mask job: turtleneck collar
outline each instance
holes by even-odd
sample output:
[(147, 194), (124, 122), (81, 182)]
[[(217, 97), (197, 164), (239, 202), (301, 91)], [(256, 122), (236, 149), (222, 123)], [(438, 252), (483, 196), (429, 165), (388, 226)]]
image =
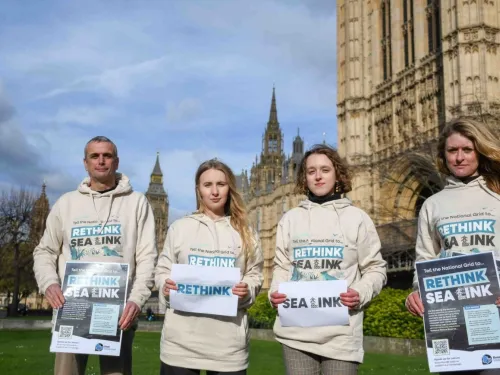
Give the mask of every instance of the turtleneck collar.
[(309, 192), (307, 196), (310, 201), (314, 203), (321, 204), (335, 200), (342, 198), (340, 193), (335, 193), (331, 195), (319, 196), (314, 195), (312, 192)]
[(479, 175), (475, 175), (477, 176), (470, 176), (462, 178), (457, 178), (465, 184), (467, 185), (469, 183), (475, 180), (481, 176)]

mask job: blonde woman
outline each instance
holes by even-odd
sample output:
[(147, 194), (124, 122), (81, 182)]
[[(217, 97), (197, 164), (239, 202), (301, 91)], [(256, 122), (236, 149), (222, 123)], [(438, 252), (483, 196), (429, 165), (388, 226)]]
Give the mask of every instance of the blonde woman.
[[(283, 327), (278, 315), (274, 327), (277, 340), (282, 343), (285, 366), (287, 375), (352, 375), (357, 374), (358, 364), (363, 361), (363, 307), (379, 293), (386, 281), (386, 264), (380, 253), (380, 242), (374, 224), (365, 212), (353, 206), (350, 200), (341, 196), (351, 190), (350, 174), (346, 164), (340, 157), (336, 150), (326, 145), (316, 145), (305, 154), (298, 171), (296, 186), (297, 192), (307, 195), (307, 199), (285, 214), (278, 225), (273, 277), (270, 293), (270, 301), (275, 308), (286, 300), (286, 295), (278, 292), (280, 283), (289, 281), (304, 282), (312, 280), (346, 280), (348, 287), (347, 292), (340, 295), (341, 302), (350, 309), (349, 326), (301, 327)], [(326, 258), (321, 255), (322, 248), (331, 246), (343, 248), (334, 258)], [(304, 247), (313, 250), (304, 257), (302, 252), (299, 260), (295, 258), (296, 250)]]
[[(171, 290), (177, 290), (175, 280), (170, 279), (172, 264), (187, 264), (190, 259), (207, 260), (206, 264), (217, 264), (219, 259), (229, 257), (234, 259), (234, 267), (241, 268), (241, 281), (232, 289), (232, 293), (239, 296), (239, 309), (236, 317), (230, 317), (188, 313), (167, 308), (161, 341), (161, 375), (185, 375), (200, 374), (200, 370), (206, 370), (208, 375), (224, 374), (231, 375), (244, 375), (248, 366), (248, 354), (249, 336), (247, 316), (247, 310), (254, 302), (263, 282), (262, 272), (263, 260), (258, 238), (250, 229), (243, 201), (236, 188), (235, 176), (229, 167), (220, 161), (213, 159), (201, 164), (196, 172), (195, 181), (195, 189), (197, 204), (197, 213), (175, 221), (169, 228), (163, 251), (160, 255), (155, 276), (156, 284), (168, 300)], [(224, 260), (221, 265), (231, 263)]]
[[(418, 232), (416, 247), (416, 260), (420, 261), (450, 256), (453, 252), (467, 254), (494, 250), (496, 258), (500, 257), (500, 241), (495, 233), (500, 233), (500, 142), (497, 135), (487, 125), (468, 118), (459, 118), (447, 124), (440, 135), (438, 143), (438, 158), (437, 162), (440, 172), (448, 176), (445, 189), (425, 200), (419, 215)], [(417, 316), (423, 316), (424, 310), (418, 290), (417, 277), (414, 277), (414, 292), (407, 297), (406, 305), (409, 312)], [(469, 241), (476, 236), (475, 228), (483, 227), (483, 224), (488, 226), (488, 237), (486, 241)], [(500, 374), (500, 370), (456, 372), (461, 375)], [(483, 236), (485, 232), (481, 229), (477, 229), (478, 236)], [(467, 225), (477, 221), (478, 225)], [(465, 234), (461, 228), (468, 228)]]

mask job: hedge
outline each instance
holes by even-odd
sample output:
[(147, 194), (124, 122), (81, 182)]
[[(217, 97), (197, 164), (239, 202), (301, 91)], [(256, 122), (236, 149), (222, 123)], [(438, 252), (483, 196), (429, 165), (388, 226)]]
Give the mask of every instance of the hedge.
[(381, 292), (368, 306), (365, 310), (364, 327), (364, 335), (369, 336), (376, 336), (415, 339), (424, 339), (423, 319), (410, 314), (405, 307), (405, 301), (411, 290), (402, 290), (389, 288), (385, 288)]
[(277, 311), (273, 308), (268, 300), (268, 296), (267, 293), (262, 293), (257, 296), (256, 301), (252, 307), (248, 311), (249, 326), (252, 328), (270, 329), (273, 327), (275, 319), (276, 319)]
[[(412, 290), (401, 290), (389, 288), (385, 288), (368, 306), (365, 310), (364, 327), (364, 335), (369, 336), (394, 337), (399, 338), (420, 339), (424, 339), (423, 322), (421, 318), (415, 317), (408, 313), (405, 307), (405, 299)], [(261, 293), (257, 298), (255, 304), (248, 310), (250, 328), (257, 328), (268, 329), (272, 328), (277, 314), (276, 310), (272, 308), (268, 300), (267, 293)]]

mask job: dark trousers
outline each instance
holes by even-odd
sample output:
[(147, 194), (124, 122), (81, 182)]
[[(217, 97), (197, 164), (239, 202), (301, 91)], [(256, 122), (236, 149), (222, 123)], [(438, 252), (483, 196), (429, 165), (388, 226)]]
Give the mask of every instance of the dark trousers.
[[(171, 366), (162, 362), (161, 361), (160, 375), (200, 375), (201, 370), (197, 369), (190, 369), (178, 367)], [(206, 375), (246, 375), (247, 371), (246, 369), (243, 370), (230, 372), (210, 371), (206, 371)]]

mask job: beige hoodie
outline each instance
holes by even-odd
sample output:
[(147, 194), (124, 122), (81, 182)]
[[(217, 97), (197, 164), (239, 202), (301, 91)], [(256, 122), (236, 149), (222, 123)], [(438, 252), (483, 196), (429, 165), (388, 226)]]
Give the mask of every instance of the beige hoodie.
[(148, 299), (154, 280), (153, 274), (157, 255), (155, 240), (155, 230), (153, 214), (147, 199), (142, 193), (134, 192), (128, 178), (122, 174), (117, 174), (117, 186), (114, 190), (101, 194), (90, 189), (89, 178), (84, 179), (76, 191), (64, 194), (53, 206), (47, 219), (46, 229), (40, 242), (34, 251), (34, 272), (41, 293), (44, 293), (48, 286), (54, 283), (60, 284), (64, 277), (65, 265), (66, 261), (92, 261), (129, 263), (129, 300), (134, 302), (141, 308)]
[(246, 309), (252, 305), (261, 288), (263, 278), (262, 274), (263, 260), (259, 240), (255, 234), (255, 258), (244, 265), (241, 239), (237, 231), (231, 226), (229, 216), (215, 221), (203, 214), (195, 214), (175, 221), (169, 228), (163, 251), (160, 255), (155, 276), (156, 285), (161, 292), (165, 282), (170, 276), (172, 264), (189, 264), (190, 259), (218, 266), (226, 266), (234, 260), (234, 267), (240, 267), (242, 281), (248, 284), (249, 292), (248, 297), (240, 301), (237, 316), (233, 317), (188, 313), (167, 308), (162, 332), (160, 354), (161, 361), (172, 366), (213, 371), (239, 371), (248, 368), (248, 355), (249, 333)]
[[(380, 253), (380, 241), (374, 225), (368, 215), (363, 211), (353, 206), (348, 198), (343, 198), (321, 204), (314, 203), (308, 200), (301, 202), (299, 206), (287, 212), (278, 224), (276, 251), (273, 278), (270, 293), (278, 290), (280, 282), (292, 281), (331, 280), (346, 280), (348, 287), (358, 291), (360, 298), (360, 304), (358, 309), (350, 311), (349, 326), (308, 327), (282, 327), (278, 316), (273, 328), (278, 341), (290, 347), (325, 357), (344, 361), (363, 362), (363, 307), (379, 293), (386, 281), (386, 264)], [(334, 246), (341, 247), (340, 255), (330, 259), (306, 255), (308, 250), (319, 249), (325, 246)], [(300, 258), (296, 258), (295, 253), (300, 248)]]
[[(467, 254), (488, 251), (493, 251), (496, 258), (500, 258), (500, 239), (496, 239), (496, 233), (500, 233), (500, 196), (489, 189), (482, 176), (466, 184), (454, 177), (450, 176), (444, 189), (426, 200), (423, 205), (419, 215), (416, 249), (416, 261), (428, 260), (453, 256), (455, 252)], [(413, 284), (414, 289), (418, 290), (418, 281), (415, 273)]]

